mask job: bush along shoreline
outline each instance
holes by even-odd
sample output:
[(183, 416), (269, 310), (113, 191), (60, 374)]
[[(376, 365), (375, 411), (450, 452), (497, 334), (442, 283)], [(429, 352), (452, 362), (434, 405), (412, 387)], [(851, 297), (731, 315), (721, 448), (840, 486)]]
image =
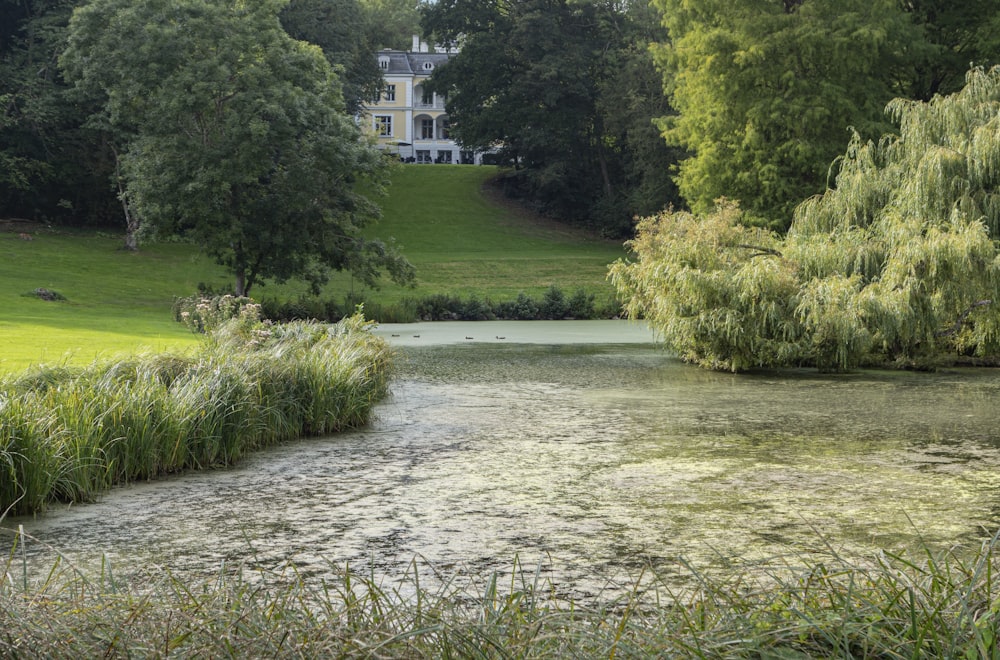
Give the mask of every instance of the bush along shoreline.
[(624, 315), (621, 303), (613, 294), (600, 296), (581, 287), (569, 294), (553, 284), (538, 296), (522, 292), (514, 298), (497, 300), (472, 294), (465, 297), (441, 293), (403, 299), (391, 304), (349, 295), (341, 301), (315, 296), (305, 296), (290, 300), (262, 299), (256, 302), (252, 299), (215, 291), (202, 283), (198, 294), (176, 300), (173, 307), (174, 319), (187, 325), (195, 332), (202, 332), (201, 317), (228, 313), (245, 304), (260, 304), (262, 317), (273, 322), (288, 322), (296, 320), (315, 320), (325, 322), (337, 322), (362, 305), (368, 318), (378, 323), (408, 323), (424, 321), (547, 320), (586, 320), (620, 318)]
[(258, 306), (250, 304), (210, 319), (205, 344), (195, 356), (151, 355), (98, 364), (81, 369), (43, 366), (0, 380), (0, 517), (38, 512), (51, 503), (88, 501), (112, 486), (186, 470), (229, 465), (256, 449), (301, 437), (326, 434), (368, 423), (373, 405), (386, 394), (392, 357), (386, 343), (369, 332), (370, 327), (360, 312), (333, 325), (302, 321), (284, 324), (261, 322)]

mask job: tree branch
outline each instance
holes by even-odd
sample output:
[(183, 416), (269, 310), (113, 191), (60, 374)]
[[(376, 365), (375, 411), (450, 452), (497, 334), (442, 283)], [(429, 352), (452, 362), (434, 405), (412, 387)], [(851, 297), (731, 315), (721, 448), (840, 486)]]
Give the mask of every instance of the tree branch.
[(953, 326), (945, 330), (937, 332), (935, 336), (938, 337), (950, 336), (955, 334), (960, 330), (966, 319), (976, 308), (988, 305), (992, 303), (992, 300), (985, 299), (976, 302), (971, 305), (961, 313), (953, 325)]
[(775, 249), (761, 246), (746, 244), (738, 244), (733, 247), (753, 250), (756, 252), (750, 255), (751, 258), (759, 256), (772, 256), (783, 257), (782, 253)]

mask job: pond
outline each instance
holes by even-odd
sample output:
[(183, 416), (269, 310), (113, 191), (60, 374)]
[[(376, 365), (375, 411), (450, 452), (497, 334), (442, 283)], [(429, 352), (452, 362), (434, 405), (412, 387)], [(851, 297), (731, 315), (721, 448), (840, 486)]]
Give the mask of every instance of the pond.
[(52, 509), (42, 517), (3, 520), (2, 527), (23, 529), (34, 537), (26, 546), (31, 561), (50, 566), (54, 547), (76, 564), (97, 567), (103, 555), (117, 568), (159, 564), (178, 574), (211, 575), (224, 563), (274, 568), (291, 561), (304, 576), (327, 576), (346, 565), (391, 580), (403, 575), (415, 559), (445, 577), (508, 571), (516, 560), (576, 595), (592, 595), (614, 584), (626, 585), (646, 567), (682, 581), (690, 577), (686, 564), (702, 569), (831, 547), (841, 554), (867, 556), (879, 549), (941, 548), (991, 535), (1000, 524), (1000, 372), (954, 369), (934, 373), (866, 372), (832, 376), (803, 371), (741, 375), (708, 372), (680, 363), (658, 348), (646, 327), (624, 322), (429, 323), (381, 327), (377, 331), (398, 347), (398, 375), (370, 427), (329, 437), (299, 441), (256, 454), (234, 468), (197, 473), (115, 489), (93, 504)]

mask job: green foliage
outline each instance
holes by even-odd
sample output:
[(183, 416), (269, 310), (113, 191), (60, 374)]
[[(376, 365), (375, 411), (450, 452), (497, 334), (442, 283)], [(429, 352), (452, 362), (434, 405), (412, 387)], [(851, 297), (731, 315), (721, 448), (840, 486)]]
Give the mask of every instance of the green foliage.
[(121, 158), (128, 203), (138, 212), (148, 233), (187, 235), (236, 276), (236, 293), (243, 296), (262, 280), (304, 279), (318, 290), (333, 270), (348, 270), (372, 285), (383, 269), (400, 282), (413, 279), (412, 267), (388, 244), (363, 236), (362, 229), (379, 217), (378, 208), (356, 189), (356, 181), (366, 180), (371, 191), (379, 192), (386, 165), (378, 151), (360, 139), (359, 129), (345, 112), (339, 82), (319, 48), (291, 39), (277, 20), (283, 2), (268, 0), (249, 4), (196, 0), (97, 0), (76, 10), (70, 24), (69, 45), (61, 60), (65, 73), (82, 89), (103, 97), (102, 117), (112, 128), (129, 129), (127, 151)]
[(174, 319), (182, 323), (195, 333), (200, 334), (213, 332), (229, 320), (244, 316), (251, 320), (261, 320), (261, 306), (248, 297), (239, 297), (230, 295), (212, 296), (199, 295), (190, 297), (177, 299), (173, 306)]
[(388, 48), (399, 50), (409, 49), (413, 35), (420, 35), (420, 7), (423, 3), (422, 0), (359, 0), (367, 22), (367, 29), (376, 50)]
[(495, 302), (490, 299), (481, 299), (474, 295), (464, 300), (460, 297), (443, 294), (432, 295), (415, 301), (414, 308), (416, 318), (426, 321), (461, 320), (546, 320), (610, 318), (620, 313), (620, 307), (613, 302), (600, 306), (595, 304), (595, 295), (582, 288), (577, 289), (571, 297), (567, 298), (563, 290), (552, 284), (543, 294), (541, 300), (536, 299), (524, 292), (520, 292), (515, 299)]
[(292, 0), (280, 13), (281, 24), (292, 38), (308, 42), (319, 46), (328, 60), (340, 77), (347, 112), (352, 115), (357, 114), (364, 103), (378, 96), (383, 84), (382, 74), (372, 53), (377, 49), (378, 44), (373, 40), (363, 7), (357, 0)]
[(696, 213), (708, 213), (718, 197), (735, 198), (750, 216), (775, 229), (787, 229), (796, 203), (826, 188), (830, 162), (842, 151), (848, 126), (853, 126), (864, 136), (880, 135), (889, 129), (881, 110), (900, 90), (895, 86), (900, 65), (927, 48), (915, 26), (894, 0), (808, 0), (792, 3), (739, 0), (722, 4), (711, 0), (656, 0), (671, 39), (655, 49), (676, 114), (659, 121), (667, 142), (687, 149), (692, 155), (681, 163), (677, 179), (682, 196)]
[(424, 6), (423, 26), (438, 42), (460, 44), (461, 51), (433, 73), (430, 85), (446, 95), (453, 136), (465, 147), (495, 152), (497, 162), (514, 166), (506, 175), (506, 192), (528, 200), (540, 213), (594, 227), (616, 237), (630, 234), (632, 218), (637, 212), (655, 210), (677, 201), (667, 170), (677, 155), (651, 136), (650, 118), (667, 110), (646, 45), (656, 24), (642, 5), (620, 6), (606, 3), (557, 0), (519, 0), (511, 3), (448, 0)]
[(791, 364), (799, 357), (803, 331), (794, 318), (798, 283), (792, 265), (778, 256), (779, 237), (765, 230), (739, 225), (739, 208), (726, 201), (711, 214), (702, 218), (686, 212), (667, 212), (639, 221), (636, 238), (628, 244), (639, 260), (633, 263), (621, 260), (612, 265), (610, 275), (630, 316), (646, 318), (666, 343), (684, 359), (712, 369), (744, 370), (758, 367)]
[(74, 502), (91, 499), (110, 486), (186, 469), (232, 464), (250, 450), (298, 437), (323, 434), (366, 423), (374, 403), (386, 393), (390, 352), (384, 343), (367, 332), (367, 322), (359, 314), (332, 326), (301, 322), (283, 325), (263, 324), (253, 316), (254, 306), (243, 306), (241, 312), (208, 334), (208, 342), (198, 357), (158, 355), (94, 364), (85, 369), (41, 369), (0, 381), (0, 513), (31, 513), (54, 501)]
[[(569, 298), (557, 285), (550, 285), (539, 300), (524, 292), (520, 292), (515, 299), (495, 299), (473, 293), (466, 297), (444, 293), (403, 299), (393, 305), (347, 298), (343, 303), (317, 297), (305, 297), (283, 302), (272, 299), (264, 299), (259, 306), (261, 317), (274, 322), (285, 322), (293, 320), (311, 320), (335, 322), (348, 315), (358, 305), (362, 305), (368, 317), (382, 323), (426, 321), (531, 320), (591, 319), (618, 317), (621, 312), (620, 306), (612, 299), (598, 306), (595, 295), (580, 287)], [(203, 299), (196, 297), (179, 301), (182, 306), (175, 306), (175, 319), (186, 323), (196, 332), (201, 331), (203, 317), (227, 317), (240, 315), (236, 305), (224, 302), (232, 296), (213, 299)], [(232, 310), (220, 313), (215, 312), (216, 305)]]
[(55, 62), (64, 46), (66, 26), (72, 10), (82, 0), (33, 0), (29, 2), (0, 2), (0, 208), (4, 217), (23, 217), (75, 225), (102, 223), (115, 216), (118, 207), (108, 182), (113, 165), (91, 131), (83, 127), (83, 119), (93, 110), (86, 100), (72, 97)]
[(928, 102), (934, 95), (952, 93), (963, 87), (966, 71), (972, 66), (988, 68), (1000, 62), (1000, 6), (993, 0), (968, 0), (959, 4), (946, 0), (922, 0), (918, 2), (900, 3), (913, 22), (921, 27), (923, 38), (929, 46), (910, 53), (900, 77), (904, 88), (899, 91), (902, 97)]
[(899, 100), (889, 106), (900, 127), (900, 137), (865, 143), (856, 135), (842, 161), (836, 188), (801, 203), (785, 239), (747, 227), (734, 204), (724, 204), (704, 219), (682, 213), (666, 213), (644, 221), (632, 246), (638, 261), (615, 263), (610, 274), (632, 316), (646, 316), (682, 357), (707, 367), (736, 370), (810, 363), (822, 369), (843, 370), (870, 363), (929, 364), (943, 356), (993, 358), (1000, 355), (1000, 263), (996, 238), (1000, 229), (1000, 129), (1000, 68), (971, 71), (962, 91), (924, 103)]

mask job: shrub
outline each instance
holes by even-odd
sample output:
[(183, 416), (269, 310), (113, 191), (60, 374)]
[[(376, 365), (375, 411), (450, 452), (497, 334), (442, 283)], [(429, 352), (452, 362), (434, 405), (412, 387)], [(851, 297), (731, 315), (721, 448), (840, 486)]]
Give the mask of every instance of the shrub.
[(568, 305), (564, 294), (556, 285), (551, 285), (544, 294), (538, 313), (540, 318), (547, 319), (557, 320), (565, 318), (568, 314)]
[(261, 307), (250, 298), (228, 295), (209, 296), (201, 295), (177, 299), (173, 306), (174, 319), (185, 324), (193, 332), (201, 334), (208, 333), (218, 328), (225, 322), (238, 316), (244, 316), (249, 319), (257, 320), (261, 319)]
[(579, 319), (589, 319), (596, 318), (595, 307), (595, 294), (587, 294), (587, 292), (580, 287), (567, 302), (567, 306), (566, 315), (572, 318)]
[(491, 304), (488, 300), (484, 301), (473, 295), (462, 306), (459, 315), (460, 320), (475, 321), (491, 320), (495, 318)]

